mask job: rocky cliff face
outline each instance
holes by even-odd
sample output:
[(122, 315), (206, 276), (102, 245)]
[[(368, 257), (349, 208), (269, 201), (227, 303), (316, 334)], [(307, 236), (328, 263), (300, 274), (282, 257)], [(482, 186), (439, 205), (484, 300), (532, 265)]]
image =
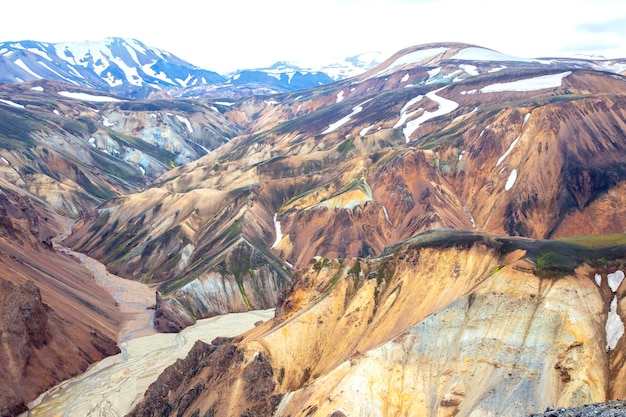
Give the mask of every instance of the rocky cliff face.
[(2, 185), (0, 189), (0, 210), (1, 215), (0, 236), (0, 350), (3, 359), (0, 364), (0, 415), (16, 415), (26, 410), (26, 403), (34, 399), (38, 394), (59, 382), (83, 372), (89, 365), (118, 351), (116, 342), (119, 316), (114, 301), (97, 286), (93, 279), (77, 261), (62, 255), (53, 250), (51, 238), (58, 230), (58, 218), (52, 213), (47, 213), (33, 204), (20, 193)]
[[(240, 341), (233, 342), (222, 350), (241, 352), (239, 360), (229, 360), (228, 382), (209, 377), (222, 356), (207, 356), (206, 366), (196, 369), (197, 360), (169, 370), (161, 378), (172, 378), (174, 374), (197, 375), (182, 385), (165, 385), (159, 380), (148, 390), (145, 401), (131, 415), (271, 415), (275, 416), (380, 415), (505, 415), (520, 416), (558, 406), (575, 406), (623, 396), (622, 388), (612, 383), (623, 368), (615, 359), (622, 356), (623, 338), (607, 347), (607, 341), (612, 338), (610, 299), (622, 300), (623, 292), (618, 268), (623, 268), (624, 237), (620, 234), (619, 250), (613, 251), (615, 242), (596, 243), (537, 241), (449, 231), (424, 234), (394, 248), (381, 258), (334, 260), (318, 258), (296, 278), (269, 329), (256, 329)], [(249, 383), (268, 380), (261, 411), (251, 413)], [(593, 268), (583, 260), (618, 252), (620, 259), (605, 258)], [(544, 263), (546, 253), (561, 257), (549, 267)], [(158, 394), (162, 406), (152, 399)], [(618, 302), (617, 317), (622, 315)]]
[[(211, 398), (212, 406), (205, 411), (203, 415), (221, 415), (226, 409), (233, 415), (259, 416), (270, 415), (281, 399), (281, 395), (273, 395), (276, 384), (273, 379), (273, 371), (266, 358), (259, 354), (250, 357), (227, 339), (216, 339), (211, 345), (198, 341), (184, 360), (179, 360), (160, 375), (157, 381), (149, 388), (143, 401), (128, 416), (144, 416), (171, 415), (184, 412), (194, 405), (201, 398)], [(229, 393), (217, 391), (216, 388), (236, 383), (245, 395), (233, 395)], [(181, 391), (180, 387), (187, 387), (193, 384), (193, 389)], [(200, 409), (196, 407), (193, 412), (199, 415)], [(196, 378), (198, 374), (202, 374), (202, 379)]]

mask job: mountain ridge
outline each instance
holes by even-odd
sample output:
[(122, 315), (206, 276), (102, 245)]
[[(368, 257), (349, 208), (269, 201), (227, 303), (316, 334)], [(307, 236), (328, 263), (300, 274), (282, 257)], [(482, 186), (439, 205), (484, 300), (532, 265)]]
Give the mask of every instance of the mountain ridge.
[[(49, 43), (28, 40), (0, 42), (0, 82), (18, 82), (41, 79), (57, 80), (80, 86), (93, 88), (128, 98), (145, 98), (152, 94), (163, 94), (177, 97), (240, 96), (250, 91), (272, 93), (310, 87), (334, 81), (322, 70), (303, 69), (289, 63), (291, 70), (277, 72), (275, 68), (241, 69), (226, 77), (215, 72), (200, 68), (181, 59), (169, 52), (147, 46), (137, 39), (113, 38), (93, 41)], [(335, 69), (335, 79), (343, 77), (366, 65), (355, 58), (346, 62)]]

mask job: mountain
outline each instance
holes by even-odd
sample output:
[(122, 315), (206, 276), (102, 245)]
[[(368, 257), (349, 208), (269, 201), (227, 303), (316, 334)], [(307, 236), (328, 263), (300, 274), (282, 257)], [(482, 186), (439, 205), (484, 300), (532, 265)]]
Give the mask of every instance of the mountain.
[(310, 72), (285, 62), (278, 62), (268, 68), (263, 69), (243, 70), (237, 71), (228, 78), (227, 83), (236, 85), (245, 84), (260, 84), (270, 86), (275, 85), (277, 90), (281, 92), (302, 89), (325, 84), (333, 81), (329, 76), (322, 72)]
[(0, 82), (18, 82), (42, 79), (61, 81), (79, 86), (92, 88), (129, 98), (145, 98), (152, 92), (172, 88), (180, 88), (202, 84), (220, 83), (226, 80), (217, 73), (199, 68), (169, 53), (145, 45), (136, 39), (108, 38), (101, 41), (93, 41), (62, 43), (56, 44), (32, 41), (4, 42), (0, 44)]
[(588, 69), (597, 64), (587, 62), (522, 60), (470, 45), (442, 44), (404, 50), (362, 76), (308, 90), (272, 96), (273, 103), (260, 96), (234, 103), (223, 116), (235, 118), (247, 132), (195, 162), (168, 172), (146, 191), (106, 202), (89, 222), (78, 222), (70, 242), (74, 248), (104, 261), (117, 274), (156, 285), (164, 295), (177, 299), (195, 316), (271, 307), (289, 282), (292, 271), (305, 267), (313, 256), (336, 258), (377, 256), (390, 245), (433, 228), (447, 227), (537, 238), (551, 238), (586, 233), (610, 233), (623, 231), (622, 209), (625, 153), (623, 108), (626, 85), (623, 78), (607, 72)]
[(334, 81), (325, 72), (302, 69), (295, 65), (285, 62), (278, 62), (268, 68), (262, 68), (239, 70), (229, 75), (226, 81), (220, 84), (204, 84), (180, 89), (170, 90), (169, 94), (175, 97), (196, 99), (204, 97), (217, 97), (233, 99), (237, 99), (254, 95), (271, 95), (284, 92), (315, 87)]
[[(157, 96), (187, 98), (214, 97), (239, 97), (252, 94), (269, 94), (313, 87), (334, 81), (325, 73), (318, 70), (305, 70), (280, 61), (269, 68), (262, 68), (236, 71), (227, 78), (214, 72), (196, 67), (168, 52), (147, 46), (138, 40), (118, 38), (108, 38), (101, 41), (50, 43), (32, 41), (0, 42), (0, 81), (11, 83), (44, 79), (66, 82), (77, 86), (88, 87), (127, 98), (145, 98), (152, 94)], [(354, 58), (347, 69), (345, 64), (333, 70), (339, 78), (345, 77), (346, 71), (352, 71), (363, 63)]]
[[(276, 307), (276, 316), (243, 336), (215, 346), (197, 343), (186, 360), (180, 360), (158, 378), (131, 415), (357, 415), (361, 414), (452, 415), (524, 415), (551, 407), (574, 406), (623, 397), (623, 273), (626, 262), (626, 164), (626, 61), (515, 57), (470, 44), (439, 43), (406, 48), (360, 75), (302, 90), (224, 99), (130, 100), (49, 81), (2, 85), (4, 176), (16, 193), (51, 215), (58, 215), (58, 198), (42, 197), (51, 188), (30, 186), (35, 178), (47, 178), (53, 189), (79, 183), (72, 195), (83, 198), (76, 214), (62, 214), (77, 221), (63, 244), (102, 261), (113, 273), (158, 289), (156, 312), (162, 331), (176, 331), (196, 319), (229, 312)], [(151, 156), (146, 175), (126, 153), (128, 147)], [(27, 228), (34, 241), (45, 241), (59, 226), (51, 227), (44, 237)], [(173, 149), (200, 149), (194, 154)]]
[(64, 82), (83, 87), (87, 87), (127, 98), (146, 98), (151, 95), (166, 98), (238, 98), (257, 94), (271, 94), (314, 87), (359, 74), (373, 67), (380, 59), (380, 53), (360, 54), (335, 63), (312, 68), (301, 68), (288, 62), (278, 62), (270, 67), (239, 70), (225, 76), (195, 66), (168, 52), (147, 46), (136, 39), (108, 38), (100, 41), (49, 43), (26, 40), (0, 43), (0, 82), (12, 83), (45, 79)]
[(0, 175), (14, 185), (23, 189), (49, 204), (60, 214), (75, 218), (87, 208), (113, 197), (143, 188), (174, 165), (190, 162), (225, 143), (240, 131), (237, 126), (224, 120), (217, 104), (171, 100), (129, 101), (96, 91), (50, 81), (41, 80), (16, 84), (0, 84), (0, 156)]
[(374, 51), (359, 54), (342, 59), (337, 59), (333, 62), (315, 66), (310, 69), (318, 71), (323, 72), (336, 81), (341, 80), (359, 75), (371, 69), (379, 64), (386, 59), (388, 56), (380, 52)]

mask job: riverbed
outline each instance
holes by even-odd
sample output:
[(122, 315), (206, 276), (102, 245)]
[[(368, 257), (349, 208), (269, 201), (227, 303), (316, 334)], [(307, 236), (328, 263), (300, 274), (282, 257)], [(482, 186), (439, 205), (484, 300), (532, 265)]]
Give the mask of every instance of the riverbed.
[(135, 338), (121, 343), (124, 353), (109, 357), (93, 365), (83, 374), (60, 384), (43, 394), (29, 405), (30, 411), (21, 416), (45, 417), (49, 416), (80, 417), (92, 416), (96, 417), (123, 417), (141, 400), (145, 391), (164, 369), (178, 359), (186, 356), (197, 339), (209, 343), (218, 336), (232, 337), (240, 334), (254, 327), (254, 323), (272, 318), (274, 314), (273, 309), (267, 310), (228, 314), (201, 320), (177, 334), (156, 334)]
[(195, 342), (201, 340), (209, 343), (217, 337), (234, 337), (254, 327), (255, 323), (273, 318), (274, 309), (238, 313), (233, 313), (202, 320), (176, 334), (162, 334), (155, 331), (153, 325), (155, 297), (154, 290), (141, 283), (124, 279), (109, 273), (101, 262), (55, 243), (56, 250), (74, 256), (90, 270), (95, 280), (106, 289), (118, 305), (124, 317), (119, 334), (119, 345), (121, 353), (104, 359), (94, 364), (85, 373), (61, 383), (41, 395), (28, 405), (30, 410), (19, 417), (121, 417), (127, 414), (142, 398), (149, 385), (154, 382), (163, 370), (178, 359), (185, 357)]

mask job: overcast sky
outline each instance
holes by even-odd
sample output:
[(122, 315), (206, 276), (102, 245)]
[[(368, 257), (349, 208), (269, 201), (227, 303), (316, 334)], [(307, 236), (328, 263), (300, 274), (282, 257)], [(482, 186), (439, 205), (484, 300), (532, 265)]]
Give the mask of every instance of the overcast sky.
[(327, 62), (365, 52), (378, 51), (389, 55), (405, 47), (430, 42), (455, 41), (475, 44), (522, 57), (569, 56), (580, 54), (599, 54), (609, 58), (626, 57), (626, 0), (473, 0), (264, 0), (212, 0), (208, 1), (112, 0), (93, 2), (82, 0), (21, 0), (2, 5), (2, 21), (0, 25), (0, 41), (32, 40), (50, 42), (97, 40), (112, 36), (133, 38), (153, 47), (168, 51), (198, 66), (222, 73), (238, 69), (268, 66), (279, 60), (296, 61), (307, 63)]

